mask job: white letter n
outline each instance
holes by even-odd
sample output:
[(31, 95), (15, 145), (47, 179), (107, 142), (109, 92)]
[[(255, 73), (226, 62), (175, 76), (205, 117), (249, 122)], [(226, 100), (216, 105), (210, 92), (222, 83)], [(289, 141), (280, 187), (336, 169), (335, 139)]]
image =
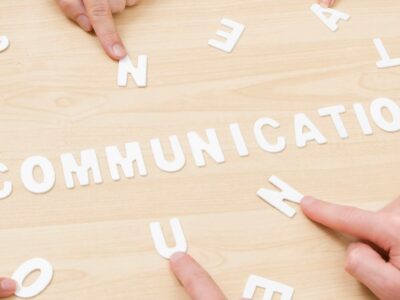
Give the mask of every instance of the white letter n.
[(131, 74), (136, 83), (137, 87), (146, 87), (147, 83), (147, 60), (148, 60), (146, 55), (138, 55), (138, 64), (137, 68), (134, 67), (130, 58), (127, 56), (119, 61), (118, 78), (118, 86), (122, 87), (127, 85), (128, 78), (128, 74)]
[(275, 191), (264, 188), (258, 190), (257, 195), (272, 206), (277, 209), (290, 218), (294, 216), (296, 213), (295, 209), (294, 209), (282, 201), (287, 200), (296, 203), (300, 203), (303, 197), (303, 195), (275, 176), (271, 176), (269, 179), (270, 183), (282, 190), (279, 192)]

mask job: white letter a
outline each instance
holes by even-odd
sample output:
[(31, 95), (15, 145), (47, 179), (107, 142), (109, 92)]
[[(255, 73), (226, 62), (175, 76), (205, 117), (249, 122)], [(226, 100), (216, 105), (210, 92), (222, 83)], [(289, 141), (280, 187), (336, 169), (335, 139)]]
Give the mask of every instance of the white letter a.
[[(325, 8), (318, 4), (313, 4), (311, 7), (312, 12), (332, 31), (336, 31), (339, 28), (337, 24), (340, 20), (343, 20), (348, 21), (350, 18), (350, 16), (340, 11), (328, 8)], [(329, 18), (324, 14), (329, 14), (331, 15)]]

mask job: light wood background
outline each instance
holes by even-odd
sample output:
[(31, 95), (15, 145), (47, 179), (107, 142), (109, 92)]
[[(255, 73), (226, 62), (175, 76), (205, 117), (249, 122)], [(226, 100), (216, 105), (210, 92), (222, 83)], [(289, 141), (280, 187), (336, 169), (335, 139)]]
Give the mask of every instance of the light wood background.
[[(378, 56), (371, 39), (380, 36), (391, 53), (400, 55), (400, 2), (395, 0), (340, 0), (337, 8), (351, 14), (350, 22), (342, 22), (337, 33), (330, 32), (310, 11), (311, 0), (185, 0), (146, 0), (116, 18), (119, 30), (132, 56), (146, 53), (149, 57), (148, 88), (138, 90), (130, 79), (128, 88), (118, 88), (116, 84), (117, 64), (105, 56), (95, 37), (84, 33), (62, 15), (53, 0), (0, 0), (0, 33), (9, 36), (11, 47), (0, 55), (0, 161), (9, 167), (10, 172), (0, 180), (11, 178), (14, 183), (14, 195), (0, 202), (0, 273), (9, 276), (23, 262), (34, 257), (44, 257), (54, 265), (55, 276), (51, 286), (36, 299), (141, 299), (188, 299), (171, 274), (167, 263), (154, 250), (148, 226), (151, 221), (162, 221), (165, 225), (170, 217), (180, 217), (189, 245), (189, 253), (199, 260), (226, 292), (229, 299), (239, 299), (249, 274), (255, 274), (285, 283), (295, 288), (295, 299), (374, 299), (373, 295), (342, 270), (348, 240), (311, 223), (300, 213), (291, 221), (259, 199), (255, 191), (268, 186), (267, 178), (274, 173), (302, 192), (335, 202), (371, 209), (382, 207), (399, 194), (400, 136), (383, 132), (374, 126), (374, 136), (367, 137), (362, 135), (351, 108), (352, 103), (361, 102), (367, 107), (374, 98), (384, 96), (399, 100), (400, 91), (400, 68), (379, 70), (374, 66)], [(105, 163), (104, 147), (138, 140), (142, 145), (149, 172), (148, 177), (112, 182)], [(64, 184), (59, 155), (68, 151), (77, 155), (86, 148), (97, 149), (105, 183), (67, 190)], [(56, 187), (45, 195), (33, 195), (24, 189), (19, 178), (19, 169), (23, 159), (32, 155), (44, 155), (53, 162), (57, 173)], [(219, 166), (210, 159), (206, 168), (196, 168), (184, 135), (191, 130), (201, 132), (210, 127), (217, 129), (227, 161)], [(167, 174), (157, 169), (151, 156), (148, 140), (158, 136), (166, 146), (168, 135), (179, 135), (187, 156), (187, 166), (179, 173)], [(273, 155), (262, 151), (256, 144), (252, 132), (253, 123), (262, 116), (275, 117), (281, 124), (280, 133), (286, 134), (289, 145), (283, 153)], [(214, 37), (222, 16), (246, 24), (246, 30), (236, 49), (229, 55), (208, 46), (207, 40)], [(330, 140), (324, 147), (312, 143), (305, 149), (295, 148), (292, 117), (297, 112), (306, 112)], [(350, 136), (349, 140), (340, 140), (329, 118), (318, 118), (317, 108), (336, 104), (345, 104), (349, 111), (344, 117)], [(228, 124), (239, 121), (249, 146), (250, 156), (242, 159), (237, 155), (229, 134)]]

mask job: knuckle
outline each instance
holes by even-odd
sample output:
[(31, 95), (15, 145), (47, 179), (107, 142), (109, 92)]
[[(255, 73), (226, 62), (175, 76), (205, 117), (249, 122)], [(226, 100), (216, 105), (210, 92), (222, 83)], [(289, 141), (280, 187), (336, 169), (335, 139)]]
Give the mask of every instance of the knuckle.
[(358, 243), (354, 243), (349, 246), (345, 262), (345, 269), (347, 272), (351, 274), (355, 273), (359, 265), (359, 255), (362, 248), (362, 245)]
[(109, 9), (105, 4), (101, 3), (97, 3), (92, 6), (91, 6), (89, 10), (89, 14), (93, 16), (94, 17), (101, 17), (108, 16), (109, 14)]
[(118, 3), (111, 5), (111, 9), (112, 13), (119, 13), (123, 11), (124, 11), (125, 7), (125, 4), (123, 2), (119, 1)]
[(193, 276), (188, 276), (185, 280), (185, 281), (184, 285), (187, 290), (191, 290), (195, 289), (196, 285), (196, 278)]

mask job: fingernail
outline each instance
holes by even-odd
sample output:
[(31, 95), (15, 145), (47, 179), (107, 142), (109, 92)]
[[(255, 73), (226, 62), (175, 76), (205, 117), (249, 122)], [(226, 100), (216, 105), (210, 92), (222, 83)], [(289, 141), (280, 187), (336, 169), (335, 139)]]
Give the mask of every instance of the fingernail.
[(122, 58), (126, 56), (126, 54), (127, 54), (125, 49), (121, 44), (117, 43), (113, 45), (112, 50), (115, 56), (119, 58)]
[(90, 32), (92, 30), (92, 26), (87, 16), (83, 15), (81, 15), (77, 18), (77, 22), (85, 31)]
[(14, 292), (16, 289), (16, 282), (13, 280), (6, 278), (4, 279), (2, 279), (0, 283), (1, 289), (6, 292)]
[(301, 201), (303, 205), (312, 205), (315, 201), (315, 199), (311, 196), (306, 196), (301, 200), (303, 201)]
[(172, 262), (176, 262), (178, 261), (185, 256), (186, 256), (186, 253), (182, 252), (176, 252), (178, 253), (174, 253), (170, 258), (171, 263)]

